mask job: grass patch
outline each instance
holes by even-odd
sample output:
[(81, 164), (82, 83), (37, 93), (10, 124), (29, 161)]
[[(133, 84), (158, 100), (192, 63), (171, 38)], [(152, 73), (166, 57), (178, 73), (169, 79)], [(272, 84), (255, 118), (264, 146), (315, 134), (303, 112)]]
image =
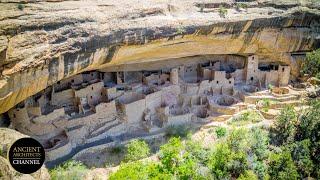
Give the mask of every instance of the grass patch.
[(237, 116), (232, 118), (228, 123), (228, 124), (240, 126), (245, 125), (251, 123), (256, 123), (262, 121), (263, 117), (256, 111), (252, 110), (247, 110), (242, 112), (238, 115)]
[(276, 104), (278, 101), (273, 100), (269, 99), (263, 99), (259, 101), (258, 100), (258, 105), (262, 107), (262, 111), (267, 112), (269, 111), (271, 105)]
[(72, 160), (70, 160), (63, 164), (58, 166), (51, 170), (49, 172), (52, 180), (69, 179), (75, 180), (79, 180), (83, 179), (85, 175), (88, 171), (88, 169), (85, 165), (80, 162)]
[(236, 10), (239, 11), (242, 9), (247, 9), (248, 7), (248, 5), (244, 3), (236, 3)]
[(219, 12), (220, 17), (221, 17), (225, 18), (228, 12), (226, 8), (224, 6), (220, 5), (219, 8), (218, 12)]
[(268, 84), (268, 90), (271, 91), (273, 91), (271, 90), (275, 87), (271, 84)]

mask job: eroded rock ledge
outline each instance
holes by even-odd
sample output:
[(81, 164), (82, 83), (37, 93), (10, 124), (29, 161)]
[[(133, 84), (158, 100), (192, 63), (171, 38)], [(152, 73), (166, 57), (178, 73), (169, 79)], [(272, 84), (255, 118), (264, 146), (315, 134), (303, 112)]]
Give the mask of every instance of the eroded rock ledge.
[(137, 0), (129, 1), (92, 1), (37, 2), (25, 4), (24, 10), (19, 10), (16, 3), (0, 3), (0, 9), (4, 9), (0, 14), (0, 63), (1, 67), (0, 88), (0, 113), (6, 112), (18, 103), (60, 80), (87, 70), (102, 69), (106, 71), (129, 70), (147, 68), (155, 62), (163, 63), (180, 58), (214, 54), (236, 54), (246, 56), (252, 54), (258, 55), (262, 61), (279, 61), (290, 65), (292, 76), (297, 76), (299, 72), (299, 62), (296, 55), (305, 53), (319, 46), (319, 28), (320, 20), (318, 6), (309, 4), (298, 6), (279, 6), (266, 1), (251, 6), (246, 10), (236, 11), (232, 6), (228, 10), (227, 18), (219, 17), (218, 9), (208, 7), (202, 13), (194, 0), (182, 1), (152, 1), (143, 3)]

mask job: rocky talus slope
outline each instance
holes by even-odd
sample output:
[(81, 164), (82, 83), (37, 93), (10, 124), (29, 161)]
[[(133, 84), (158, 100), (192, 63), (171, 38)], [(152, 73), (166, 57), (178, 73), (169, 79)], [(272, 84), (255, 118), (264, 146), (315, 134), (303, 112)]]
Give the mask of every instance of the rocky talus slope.
[(138, 65), (143, 62), (145, 68), (151, 62), (193, 56), (211, 54), (237, 54), (242, 55), (257, 54), (267, 61), (280, 61), (291, 65), (293, 76), (297, 76), (299, 63), (291, 55), (295, 53), (303, 53), (320, 46), (320, 6), (318, 1), (302, 1), (298, 3), (286, 0), (275, 1), (267, 0), (252, 1), (247, 3), (248, 9), (236, 9), (233, 1), (224, 1), (223, 5), (227, 8), (227, 14), (223, 17), (219, 15), (219, 3), (215, 1), (175, 0), (154, 0), (150, 1), (128, 0), (110, 0), (100, 1), (96, 0), (76, 1), (49, 1), (23, 0), (24, 4), (18, 5), (19, 0), (0, 0), (0, 113), (4, 113), (18, 103), (62, 79), (81, 72), (94, 69), (115, 70), (121, 70), (131, 67), (142, 68)]

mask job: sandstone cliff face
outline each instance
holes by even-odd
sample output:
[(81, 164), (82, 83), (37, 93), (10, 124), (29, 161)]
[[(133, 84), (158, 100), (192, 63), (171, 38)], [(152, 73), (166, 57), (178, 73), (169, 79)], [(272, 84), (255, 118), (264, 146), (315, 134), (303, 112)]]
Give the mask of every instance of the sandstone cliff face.
[(320, 5), (309, 2), (302, 4), (273, 3), (267, 0), (249, 3), (249, 8), (238, 11), (231, 4), (225, 18), (219, 16), (218, 10), (213, 8), (212, 2), (203, 3), (205, 8), (202, 13), (196, 0), (170, 1), (159, 0), (143, 2), (137, 0), (101, 1), (90, 0), (86, 1), (38, 2), (32, 1), (24, 5), (24, 10), (19, 10), (16, 3), (0, 3), (0, 99), (0, 113), (5, 112), (21, 101), (62, 79), (87, 70), (100, 69), (107, 71), (125, 70), (130, 66), (139, 69), (144, 68), (138, 65), (144, 62), (144, 67), (153, 62), (199, 55), (216, 54), (237, 54), (242, 55), (257, 54), (265, 61), (280, 61), (291, 65), (293, 77), (299, 74), (299, 64), (291, 57), (292, 53), (309, 51), (320, 46), (320, 20), (319, 9)]

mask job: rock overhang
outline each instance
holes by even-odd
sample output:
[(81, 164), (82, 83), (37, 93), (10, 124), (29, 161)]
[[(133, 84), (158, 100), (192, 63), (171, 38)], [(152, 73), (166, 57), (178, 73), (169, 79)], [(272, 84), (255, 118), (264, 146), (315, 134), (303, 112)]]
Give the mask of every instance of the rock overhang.
[[(44, 89), (57, 81), (84, 71), (98, 69), (105, 71), (125, 70), (131, 68), (139, 70), (143, 69), (140, 64), (147, 66), (156, 62), (162, 64), (168, 63), (168, 59), (173, 60), (201, 55), (238, 54), (243, 55), (256, 54), (267, 59), (292, 64), (292, 74), (297, 75), (299, 71), (298, 66), (290, 56), (292, 52), (305, 52), (319, 46), (319, 30), (319, 15), (317, 10), (293, 10), (272, 15), (265, 14), (252, 16), (243, 14), (237, 18), (232, 16), (226, 19), (221, 18), (214, 21), (202, 20), (203, 16), (199, 16), (199, 20), (195, 22), (195, 16), (181, 16), (183, 10), (180, 9), (179, 13), (163, 14), (155, 16), (132, 18), (124, 17), (118, 14), (120, 18), (116, 21), (101, 17), (93, 13), (97, 19), (90, 19), (86, 16), (75, 18), (60, 19), (54, 16), (52, 21), (40, 21), (38, 26), (34, 25), (36, 18), (32, 16), (28, 26), (16, 20), (11, 27), (3, 26), (1, 39), (7, 39), (3, 44), (7, 55), (21, 54), (20, 59), (16, 56), (8, 56), (4, 59), (1, 59), (2, 69), (0, 101), (1, 113), (5, 112), (16, 104), (28, 97)], [(50, 12), (42, 11), (39, 16), (49, 16)], [(20, 53), (26, 46), (31, 48), (25, 53)], [(14, 42), (21, 42), (18, 48), (19, 44), (12, 47), (9, 44)], [(130, 9), (130, 13), (141, 12), (139, 8), (135, 10)], [(26, 44), (27, 39), (33, 40)], [(160, 2), (160, 9), (164, 7)], [(163, 12), (169, 13), (169, 9)]]

